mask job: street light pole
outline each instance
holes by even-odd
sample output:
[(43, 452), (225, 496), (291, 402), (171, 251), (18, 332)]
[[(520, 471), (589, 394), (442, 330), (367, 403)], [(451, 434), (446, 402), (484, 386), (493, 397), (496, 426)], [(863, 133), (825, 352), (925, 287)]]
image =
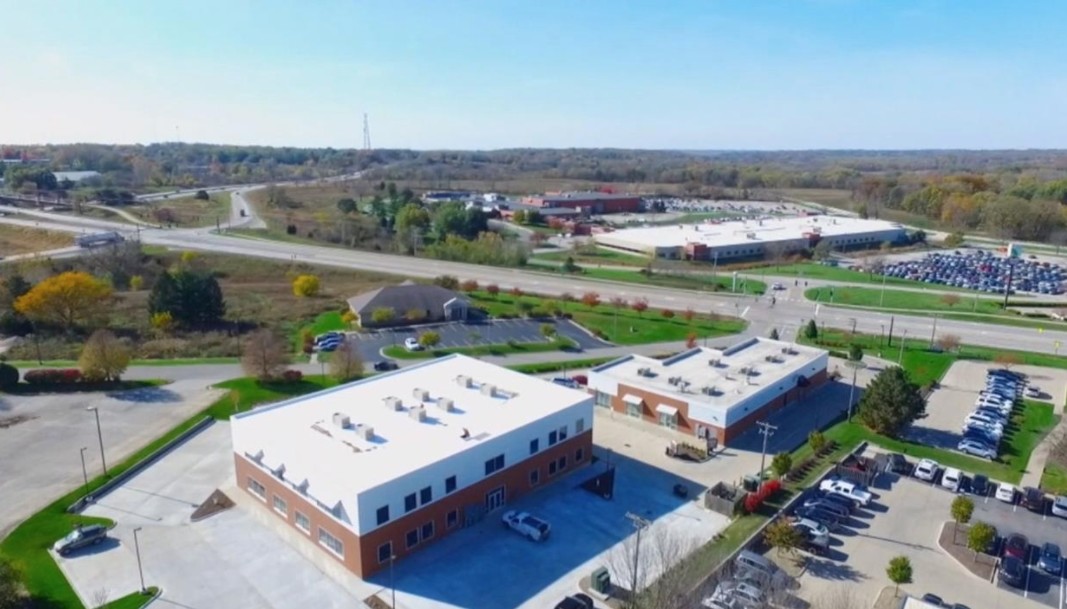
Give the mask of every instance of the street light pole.
[(938, 316), (935, 312), (934, 316), (931, 334), (930, 343), (931, 348), (934, 346), (936, 330)]
[(93, 412), (95, 416), (100, 451), (102, 463), (103, 472), (106, 477), (108, 475), (104, 450), (104, 447), (102, 439), (102, 434), (99, 416), (99, 411), (97, 407), (91, 406), (86, 409)]
[(135, 550), (138, 566), (141, 593), (145, 594), (147, 591), (144, 581), (143, 571), (139, 547), (138, 532), (142, 530), (142, 527), (138, 527), (133, 530), (135, 545)]
[(900, 352), (898, 358), (898, 366), (902, 366), (902, 357), (903, 357), (906, 340), (907, 330), (905, 329), (902, 334), (900, 345)]
[(881, 308), (884, 303), (884, 298), (886, 286), (886, 281), (887, 275), (884, 268), (882, 272), (883, 276), (882, 287), (880, 297), (879, 307)]
[(637, 598), (638, 591), (639, 555), (641, 539), (641, 534), (644, 529), (651, 525), (650, 521), (638, 515), (628, 512), (624, 515), (631, 520), (636, 530), (636, 540), (634, 554), (634, 562), (631, 575), (631, 587), (630, 591), (631, 597), (631, 606), (633, 599)]
[(84, 485), (85, 495), (88, 496), (89, 494), (89, 487), (88, 482), (86, 465), (85, 458), (85, 452), (88, 448), (83, 446), (80, 450), (81, 463), (83, 474)]

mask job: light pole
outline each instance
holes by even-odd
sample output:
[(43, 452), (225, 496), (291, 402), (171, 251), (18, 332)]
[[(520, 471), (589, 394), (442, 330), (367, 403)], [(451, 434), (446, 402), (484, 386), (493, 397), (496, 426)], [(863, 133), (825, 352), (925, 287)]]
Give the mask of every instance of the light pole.
[(850, 360), (846, 362), (846, 366), (847, 366), (853, 369), (852, 381), (850, 389), (848, 407), (848, 422), (851, 422), (853, 412), (854, 398), (858, 370), (866, 367), (865, 363), (861, 361), (854, 361)]
[(85, 459), (85, 452), (88, 448), (83, 446), (80, 450), (81, 463), (83, 474), (84, 486), (86, 498), (89, 494), (89, 489)]
[(883, 278), (881, 291), (879, 305), (880, 309), (883, 305), (886, 286), (886, 279), (887, 275), (883, 270)]
[(641, 540), (641, 534), (644, 529), (651, 525), (650, 521), (638, 515), (628, 512), (624, 515), (631, 520), (636, 530), (636, 540), (634, 552), (634, 562), (631, 575), (631, 587), (630, 591), (631, 597), (631, 603), (637, 597), (638, 591), (639, 555)]
[(147, 592), (144, 581), (142, 565), (139, 547), (138, 532), (142, 530), (140, 526), (132, 530), (133, 531), (135, 546), (135, 550), (138, 566), (141, 593), (144, 594)]
[(900, 345), (900, 352), (898, 358), (898, 366), (902, 366), (902, 361), (906, 340), (907, 330), (905, 329), (902, 334)]
[(934, 346), (938, 314), (935, 313), (934, 315), (932, 328), (930, 341), (930, 345), (931, 349)]
[(108, 475), (104, 450), (104, 447), (102, 439), (102, 434), (99, 416), (99, 411), (97, 407), (93, 406), (89, 406), (86, 410), (93, 412), (95, 416), (100, 451), (102, 463), (103, 472), (106, 477)]

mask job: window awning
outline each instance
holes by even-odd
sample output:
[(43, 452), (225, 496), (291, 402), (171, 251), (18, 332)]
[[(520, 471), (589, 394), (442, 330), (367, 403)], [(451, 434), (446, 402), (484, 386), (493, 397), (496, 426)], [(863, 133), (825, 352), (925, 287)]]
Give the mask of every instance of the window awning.
[(659, 413), (668, 415), (673, 417), (677, 415), (677, 408), (661, 404), (656, 407), (656, 411)]
[(640, 405), (643, 403), (643, 399), (641, 397), (634, 394), (625, 394), (622, 399), (625, 403), (635, 405)]

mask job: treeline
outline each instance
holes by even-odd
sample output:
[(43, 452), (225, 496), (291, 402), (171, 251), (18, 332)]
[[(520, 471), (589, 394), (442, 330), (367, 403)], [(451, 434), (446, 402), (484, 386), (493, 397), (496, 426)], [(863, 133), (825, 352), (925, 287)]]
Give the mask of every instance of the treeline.
[(898, 178), (880, 177), (866, 177), (853, 189), (852, 198), (858, 203), (860, 215), (878, 217), (883, 209), (901, 210), (937, 221), (948, 227), (964, 230), (980, 229), (1002, 238), (1045, 241), (1054, 237), (1064, 241), (1063, 229), (1067, 224), (1067, 179), (1043, 181), (1032, 175), (999, 174), (958, 174), (928, 178), (915, 185)]

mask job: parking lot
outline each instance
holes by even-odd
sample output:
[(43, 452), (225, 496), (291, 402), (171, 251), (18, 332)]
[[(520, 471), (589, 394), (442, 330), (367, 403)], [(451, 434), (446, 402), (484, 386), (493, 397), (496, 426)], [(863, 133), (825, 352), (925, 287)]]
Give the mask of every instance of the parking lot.
[[(52, 394), (34, 396), (0, 395), (0, 460), (4, 465), (4, 474), (0, 479), (0, 535), (37, 509), (81, 484), (83, 480), (79, 450), (83, 446), (89, 476), (96, 476), (102, 472), (99, 444), (94, 414), (86, 411), (87, 406), (98, 408), (106, 460), (110, 463), (116, 463), (176, 424), (208, 405), (222, 393), (205, 387), (215, 380), (185, 379), (163, 386), (111, 393)], [(155, 377), (166, 376), (166, 370), (158, 369)]]
[(508, 319), (445, 323), (430, 326), (349, 333), (366, 361), (375, 361), (382, 358), (381, 349), (395, 345), (402, 345), (407, 337), (416, 337), (423, 331), (431, 329), (440, 334), (441, 339), (437, 348), (470, 347), (481, 345), (504, 344), (512, 341), (520, 343), (538, 343), (546, 340), (539, 330), (544, 323), (553, 323), (559, 336), (571, 339), (584, 351), (611, 346), (593, 336), (570, 320), (556, 319), (552, 320)]

